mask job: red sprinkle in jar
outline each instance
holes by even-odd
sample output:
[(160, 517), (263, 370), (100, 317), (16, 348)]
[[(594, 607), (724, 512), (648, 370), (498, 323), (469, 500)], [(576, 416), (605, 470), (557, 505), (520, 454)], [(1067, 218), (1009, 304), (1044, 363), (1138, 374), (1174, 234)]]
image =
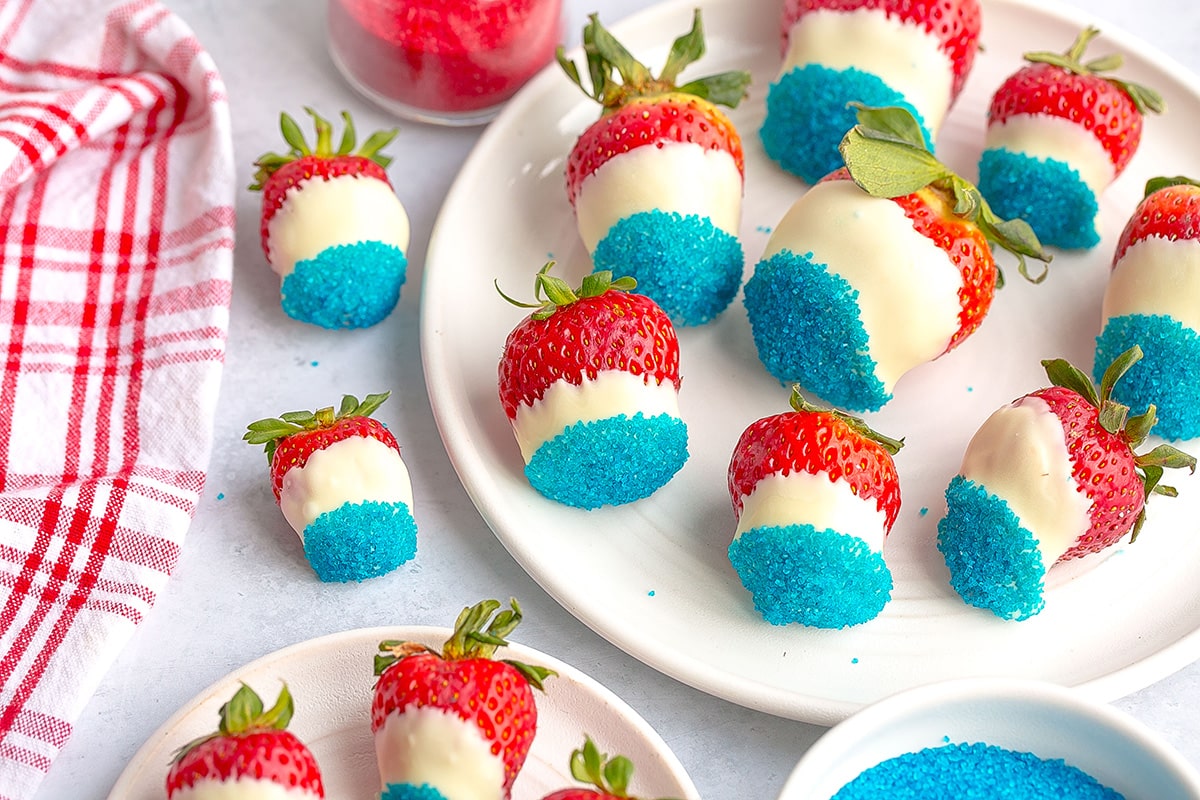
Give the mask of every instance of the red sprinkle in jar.
[(411, 119), (453, 125), (475, 125), (491, 120), (505, 101), (551, 60), (562, 35), (561, 0), (329, 0), (329, 48), (336, 66), (356, 89), (391, 112)]

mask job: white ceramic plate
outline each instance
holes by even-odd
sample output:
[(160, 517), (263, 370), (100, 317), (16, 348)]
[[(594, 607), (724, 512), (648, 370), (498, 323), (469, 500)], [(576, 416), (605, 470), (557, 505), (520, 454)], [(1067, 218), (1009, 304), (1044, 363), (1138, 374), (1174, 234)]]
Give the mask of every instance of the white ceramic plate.
[[(958, 601), (934, 543), (944, 493), (972, 433), (995, 408), (1046, 383), (1039, 360), (1063, 356), (1089, 370), (1114, 243), (1151, 175), (1200, 174), (1200, 152), (1194, 144), (1200, 113), (1195, 77), (1120, 31), (1105, 31), (1089, 51), (1093, 56), (1119, 49), (1127, 55), (1123, 76), (1157, 87), (1166, 97), (1170, 112), (1148, 121), (1141, 151), (1101, 201), (1102, 243), (1087, 254), (1059, 254), (1044, 285), (1028, 286), (1006, 260), (1008, 281), (979, 332), (956, 351), (905, 376), (892, 403), (867, 419), (882, 432), (908, 439), (898, 458), (904, 505), (884, 552), (897, 582), (892, 601), (877, 620), (842, 632), (771, 626), (761, 620), (725, 556), (735, 523), (726, 488), (726, 469), (735, 440), (750, 421), (787, 409), (788, 394), (758, 362), (740, 296), (715, 323), (680, 331), (683, 385), (679, 403), (691, 437), (691, 459), (670, 484), (643, 502), (586, 513), (545, 500), (525, 483), (521, 458), (496, 394), (496, 367), (505, 337), (525, 313), (502, 300), (491, 286), (494, 277), (509, 295), (531, 295), (533, 274), (551, 254), (561, 262), (557, 272), (574, 281), (590, 270), (562, 185), (565, 154), (599, 111), (562, 75), (549, 70), (529, 84), (485, 133), (452, 188), (435, 228), (424, 277), (422, 334), (424, 364), (432, 405), (451, 459), (482, 515), (520, 564), (563, 606), (610, 641), (651, 666), (705, 692), (773, 714), (827, 724), (885, 695), (934, 680), (970, 676), (1031, 677), (1080, 687), (1094, 697), (1111, 700), (1156, 681), (1200, 657), (1200, 477), (1172, 475), (1181, 497), (1156, 499), (1139, 542), (1056, 570), (1049, 579), (1047, 609), (1031, 621), (1010, 624)], [(684, 78), (743, 66), (754, 71), (752, 95), (731, 115), (743, 134), (748, 175), (742, 234), (749, 276), (772, 227), (806, 187), (765, 159), (758, 137), (764, 94), (778, 65), (777, 3), (772, 0), (710, 0), (659, 5), (615, 27), (619, 38), (657, 70), (674, 36), (687, 29), (694, 5), (704, 8), (709, 55)], [(1046, 3), (985, 0), (983, 46), (968, 84), (939, 137), (939, 156), (970, 178), (975, 176), (989, 94), (1030, 49), (1065, 50), (1088, 19)]]
[[(221, 707), (244, 681), (271, 702), (285, 680), (297, 705), (290, 729), (309, 746), (322, 769), (327, 798), (342, 800), (378, 800), (380, 788), (370, 728), (370, 707), (374, 680), (372, 665), (379, 641), (402, 638), (440, 648), (451, 632), (444, 628), (411, 626), (358, 629), (306, 641), (265, 656), (223, 678), (192, 699), (151, 736), (128, 765), (109, 795), (110, 800), (162, 800), (169, 761), (177, 748), (215, 729)], [(545, 693), (538, 693), (539, 729), (526, 764), (514, 785), (513, 800), (534, 800), (565, 786), (575, 785), (568, 767), (570, 752), (582, 744), (586, 732), (608, 754), (624, 754), (635, 762), (633, 788), (642, 796), (699, 800), (697, 790), (680, 763), (655, 731), (617, 696), (577, 669), (530, 648), (515, 643), (498, 654), (554, 669), (558, 675), (547, 680)]]

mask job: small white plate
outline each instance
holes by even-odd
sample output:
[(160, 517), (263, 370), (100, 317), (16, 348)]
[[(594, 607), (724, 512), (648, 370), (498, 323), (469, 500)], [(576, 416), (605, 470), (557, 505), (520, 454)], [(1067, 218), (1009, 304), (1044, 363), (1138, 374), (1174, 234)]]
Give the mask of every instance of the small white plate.
[[(440, 648), (451, 632), (446, 628), (416, 626), (359, 629), (305, 641), (263, 657), (230, 674), (193, 698), (148, 739), (120, 776), (109, 796), (110, 800), (161, 800), (171, 756), (181, 746), (216, 729), (220, 708), (244, 681), (271, 703), (284, 680), (295, 698), (296, 712), (289, 729), (310, 747), (322, 770), (327, 797), (338, 800), (377, 800), (381, 790), (370, 727), (370, 708), (374, 684), (373, 659), (380, 641), (401, 638)], [(589, 734), (604, 753), (627, 755), (635, 764), (633, 787), (641, 796), (700, 800), (694, 783), (658, 734), (620, 698), (575, 668), (526, 646), (514, 644), (499, 651), (500, 656), (548, 667), (559, 673), (546, 681), (545, 692), (537, 694), (539, 725), (531, 752), (513, 788), (513, 800), (535, 800), (554, 790), (576, 784), (569, 775), (569, 755)]]
[[(1090, 253), (1058, 254), (1044, 285), (1028, 285), (1010, 260), (1000, 256), (1008, 280), (979, 332), (952, 353), (903, 377), (892, 402), (867, 420), (881, 431), (908, 441), (898, 458), (904, 505), (884, 552), (896, 580), (894, 598), (878, 619), (844, 632), (770, 626), (760, 618), (725, 555), (735, 526), (725, 476), (734, 443), (749, 422), (787, 409), (788, 393), (759, 364), (740, 296), (715, 323), (681, 331), (682, 415), (689, 425), (691, 458), (672, 482), (644, 502), (587, 512), (556, 505), (529, 488), (520, 455), (497, 396), (497, 364), (506, 335), (526, 313), (501, 300), (491, 282), (520, 299), (531, 295), (533, 275), (550, 255), (560, 262), (557, 273), (575, 283), (591, 269), (562, 186), (565, 156), (599, 109), (553, 67), (532, 81), (485, 132), (449, 194), (434, 230), (424, 273), (422, 335), (424, 369), (436, 419), (453, 464), (483, 517), (516, 560), (571, 613), (639, 660), (700, 690), (770, 713), (826, 725), (883, 696), (934, 680), (971, 676), (1040, 677), (1109, 700), (1143, 687), (1200, 658), (1200, 476), (1170, 475), (1181, 497), (1154, 499), (1140, 541), (1053, 571), (1045, 612), (1026, 623), (1008, 623), (958, 600), (934, 543), (945, 491), (973, 431), (999, 406), (1046, 383), (1040, 359), (1062, 356), (1090, 371), (1102, 297), (1116, 240), (1152, 175), (1200, 174), (1198, 80), (1174, 62), (1119, 31), (1105, 29), (1088, 51), (1094, 57), (1120, 49), (1127, 58), (1121, 75), (1162, 91), (1170, 110), (1147, 121), (1144, 140), (1129, 169), (1101, 198), (1102, 243)], [(742, 67), (753, 71), (752, 95), (731, 115), (742, 134), (746, 157), (746, 194), (741, 232), (749, 277), (772, 228), (806, 187), (766, 159), (757, 132), (764, 114), (763, 98), (780, 62), (777, 0), (683, 0), (654, 7), (614, 27), (619, 39), (657, 70), (673, 38), (688, 28), (694, 5), (704, 9), (708, 54), (684, 78)], [(968, 178), (975, 178), (989, 95), (1030, 49), (1065, 50), (1089, 18), (1046, 1), (984, 0), (984, 32), (975, 67), (939, 138), (938, 155)]]

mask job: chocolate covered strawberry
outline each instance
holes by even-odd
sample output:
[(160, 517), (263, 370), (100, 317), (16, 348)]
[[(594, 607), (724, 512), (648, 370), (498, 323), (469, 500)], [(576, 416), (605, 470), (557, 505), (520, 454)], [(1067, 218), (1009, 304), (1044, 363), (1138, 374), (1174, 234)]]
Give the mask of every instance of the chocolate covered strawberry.
[(293, 700), (285, 684), (272, 708), (265, 709), (259, 696), (245, 683), (220, 709), (218, 731), (181, 747), (172, 761), (166, 779), (167, 800), (185, 800), (205, 798), (278, 798), (282, 800), (314, 800), (325, 796), (321, 772), (311, 751), (296, 735), (287, 730), (294, 711)]
[(1023, 56), (1030, 63), (1007, 78), (994, 93), (988, 113), (985, 147), (979, 163), (979, 188), (999, 215), (1026, 219), (1043, 243), (1073, 250), (1095, 247), (1100, 237), (1095, 224), (1100, 193), (1123, 172), (1140, 144), (1145, 114), (1165, 111), (1165, 103), (1156, 91), (1109, 75), (1123, 64), (1122, 56), (1115, 53), (1085, 61), (1083, 57), (1089, 44), (1100, 32), (1087, 26), (1065, 53), (1031, 52)]
[(894, 385), (906, 372), (953, 349), (978, 328), (990, 308), (999, 276), (993, 248), (1008, 250), (1018, 258), (1022, 275), (1029, 277), (1024, 257), (1050, 261), (1025, 223), (997, 219), (974, 186), (949, 170), (926, 149), (916, 120), (904, 108), (858, 109), (859, 123), (846, 134), (841, 149), (847, 166), (801, 195), (774, 229), (754, 274), (746, 284), (744, 299), (759, 357), (769, 372), (784, 384), (796, 383), (835, 406), (858, 412), (878, 409), (892, 398)]
[(1040, 612), (1045, 604), (1045, 575), (1056, 563), (1102, 551), (1129, 535), (1135, 539), (1145, 519), (1145, 503), (1152, 494), (1175, 495), (1175, 490), (1159, 482), (1166, 467), (1195, 469), (1196, 459), (1165, 444), (1144, 453), (1135, 452), (1155, 424), (1154, 409), (1130, 418), (1127, 407), (1112, 400), (1113, 386), (1142, 355), (1137, 346), (1121, 354), (1105, 371), (1098, 390), (1085, 375), (1062, 359), (1042, 361), (1052, 385), (1022, 396), (993, 413), (970, 440), (960, 468), (946, 490), (947, 512), (938, 525), (938, 546), (949, 568), (951, 584), (968, 604), (987, 609), (1005, 619), (1023, 620)]
[(913, 114), (930, 149), (946, 115), (960, 93), (973, 64), (981, 27), (980, 0), (785, 0), (781, 21), (784, 56), (777, 80), (769, 88), (761, 137), (767, 154), (785, 169), (811, 184), (843, 165), (837, 148), (845, 132), (856, 123), (851, 101), (871, 106), (903, 106)]
[(1128, 221), (1117, 245), (1102, 308), (1102, 332), (1097, 339), (1094, 372), (1097, 381), (1115, 356), (1134, 344), (1140, 344), (1145, 355), (1113, 389), (1113, 398), (1142, 414), (1152, 403), (1157, 409), (1156, 434), (1170, 440), (1189, 439), (1200, 436), (1200, 184), (1186, 177), (1154, 178), (1147, 183), (1145, 195)]
[(412, 514), (413, 498), (410, 478), (394, 435), (379, 421), (369, 417), (391, 394), (370, 394), (361, 402), (352, 395), (345, 395), (336, 411), (332, 406), (314, 411), (296, 411), (252, 422), (243, 438), (250, 444), (265, 446), (274, 496), (289, 524), (302, 539), (305, 555), (321, 581), (361, 580), (386, 574), (416, 555), (416, 526)]
[(582, 747), (573, 751), (569, 761), (572, 777), (586, 786), (564, 788), (545, 795), (541, 800), (639, 800), (629, 792), (634, 766), (628, 758), (622, 755), (610, 757), (600, 751), (590, 736), (586, 736)]
[(651, 298), (631, 291), (637, 284), (628, 276), (614, 280), (607, 270), (586, 275), (577, 291), (549, 273), (551, 261), (535, 277), (535, 304), (508, 301), (535, 310), (509, 333), (498, 366), (499, 397), (517, 440), (530, 484), (545, 496), (567, 505), (588, 509), (645, 498), (666, 484), (687, 460), (688, 427), (680, 417), (678, 403), (680, 381), (678, 340), (670, 319)]
[(745, 429), (735, 447), (728, 470), (728, 486), (738, 526), (727, 553), (744, 586), (752, 593), (756, 608), (768, 622), (779, 625), (795, 622), (819, 628), (841, 628), (866, 622), (878, 615), (891, 596), (892, 575), (882, 556), (883, 544), (896, 519), (901, 503), (899, 480), (893, 458), (903, 443), (876, 433), (858, 418), (809, 404), (796, 387), (791, 396), (792, 410), (760, 419)]
[(406, 274), (410, 229), (407, 214), (392, 188), (385, 170), (391, 160), (379, 151), (397, 135), (395, 130), (374, 133), (359, 146), (350, 116), (343, 112), (344, 132), (335, 150), (331, 123), (310, 109), (306, 109), (316, 125), (316, 143), (310, 147), (295, 120), (285, 113), (281, 115), (281, 128), (289, 149), (285, 154), (269, 153), (256, 160), (255, 183), (249, 188), (262, 191), (261, 242), (268, 261), (281, 280), (281, 308), (292, 318), (330, 329), (367, 327), (382, 321), (396, 306)]
[(630, 275), (638, 282), (639, 291), (652, 297), (678, 326), (708, 322), (728, 306), (740, 285), (745, 260), (738, 236), (744, 183), (744, 162), (741, 139), (733, 123), (718, 106), (736, 106), (745, 94), (751, 76), (745, 71), (726, 72), (680, 84), (679, 75), (705, 51), (700, 10), (696, 10), (691, 31), (676, 40), (658, 77), (631, 55), (592, 15), (582, 34), (592, 88), (584, 89), (578, 67), (559, 51), (559, 62), (570, 78), (603, 107), (601, 117), (579, 136), (565, 166), (567, 191), (582, 239), (598, 270)]
[[(506, 800), (526, 759), (537, 730), (537, 708), (534, 693), (554, 671), (513, 660), (496, 659), (497, 649), (508, 644), (506, 637), (521, 623), (521, 610), (515, 599), (505, 611), (497, 600), (487, 600), (463, 610), (450, 637), (439, 652), (415, 642), (383, 641), (375, 661), (376, 684), (371, 709), (371, 726), (382, 784), (396, 797), (431, 796), (446, 800)], [(425, 788), (426, 794), (411, 794), (406, 787)]]

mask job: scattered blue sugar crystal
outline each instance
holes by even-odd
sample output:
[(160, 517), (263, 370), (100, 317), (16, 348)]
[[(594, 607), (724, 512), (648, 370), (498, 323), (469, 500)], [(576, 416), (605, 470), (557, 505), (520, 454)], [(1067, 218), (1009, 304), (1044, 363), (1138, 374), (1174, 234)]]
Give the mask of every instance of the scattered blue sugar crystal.
[(345, 503), (338, 508), (322, 514), (306, 527), (304, 533), (304, 554), (320, 579), (329, 582), (359, 581), (387, 574), (415, 556), (417, 545), (417, 532), (415, 522), (407, 503), (369, 501), (361, 503)]
[(283, 279), (281, 287), (281, 305), (286, 314), (294, 319), (330, 329), (371, 327), (386, 318), (396, 306), (406, 277), (407, 260), (403, 252), (396, 247), (373, 240), (326, 248), (313, 258), (297, 262), (292, 273)]
[(435, 788), (428, 784), (417, 785), (402, 783), (388, 783), (381, 794), (380, 800), (446, 800), (445, 796)]
[(1155, 405), (1158, 420), (1151, 433), (1172, 441), (1200, 437), (1200, 334), (1169, 316), (1136, 314), (1109, 318), (1096, 342), (1094, 373), (1099, 378), (1116, 357), (1135, 344), (1140, 345), (1144, 355), (1113, 387), (1112, 398), (1131, 408), (1131, 414), (1143, 414), (1151, 403)]
[(1042, 244), (1067, 249), (1090, 249), (1101, 240), (1095, 225), (1099, 204), (1095, 194), (1075, 169), (1065, 162), (1055, 159), (1043, 159), (1002, 148), (984, 150), (980, 160), (978, 187), (995, 214), (1004, 219), (1022, 218), (1031, 226)]
[(890, 571), (880, 554), (874, 551), (861, 538), (827, 529), (817, 530), (813, 525), (798, 525), (758, 527), (745, 531), (729, 545), (728, 556), (744, 587), (751, 593), (755, 607), (767, 622), (778, 626), (795, 622), (817, 628), (843, 628), (865, 622), (877, 616), (890, 599), (893, 582)]
[(707, 323), (729, 305), (741, 284), (744, 267), (744, 253), (737, 237), (713, 225), (707, 217), (654, 210), (634, 214), (617, 222), (600, 241), (592, 255), (595, 271), (611, 270), (615, 276), (627, 275), (637, 280), (637, 292), (653, 298), (676, 325), (689, 326)]
[(827, 265), (814, 261), (811, 254), (802, 255), (785, 249), (760, 262), (745, 287), (744, 301), (758, 355), (768, 372), (783, 384), (796, 383), (831, 404), (854, 412), (876, 411), (893, 397), (876, 375), (877, 364), (870, 355), (868, 337), (862, 325), (857, 291), (842, 277), (830, 272)]
[(986, 798), (992, 800), (1125, 800), (1122, 794), (1098, 782), (1094, 777), (1060, 759), (1043, 759), (1032, 753), (1017, 751), (983, 743), (950, 743), (893, 757), (863, 771), (834, 795), (833, 800), (961, 800), (968, 798)]
[(951, 585), (967, 604), (992, 611), (1003, 619), (1023, 620), (1039, 613), (1044, 605), (1044, 577), (1047, 570), (1033, 534), (1024, 527), (1005, 501), (975, 482), (956, 475), (946, 489), (947, 513), (939, 522), (937, 544), (949, 570)]
[(905, 98), (876, 75), (854, 68), (838, 70), (815, 64), (809, 64), (788, 71), (769, 87), (766, 102), (766, 116), (759, 133), (767, 155), (787, 171), (812, 184), (844, 165), (838, 147), (846, 132), (857, 123), (856, 110), (847, 103), (857, 101), (869, 106), (901, 106), (911, 111), (920, 125), (926, 141), (932, 149), (932, 138), (920, 114)]
[(665, 414), (647, 417), (639, 413), (631, 417), (623, 414), (601, 420), (575, 423), (536, 450), (524, 471), (532, 487), (547, 497), (570, 506), (586, 509), (628, 503), (649, 496), (667, 483), (688, 459), (688, 438), (686, 425), (681, 419)]

